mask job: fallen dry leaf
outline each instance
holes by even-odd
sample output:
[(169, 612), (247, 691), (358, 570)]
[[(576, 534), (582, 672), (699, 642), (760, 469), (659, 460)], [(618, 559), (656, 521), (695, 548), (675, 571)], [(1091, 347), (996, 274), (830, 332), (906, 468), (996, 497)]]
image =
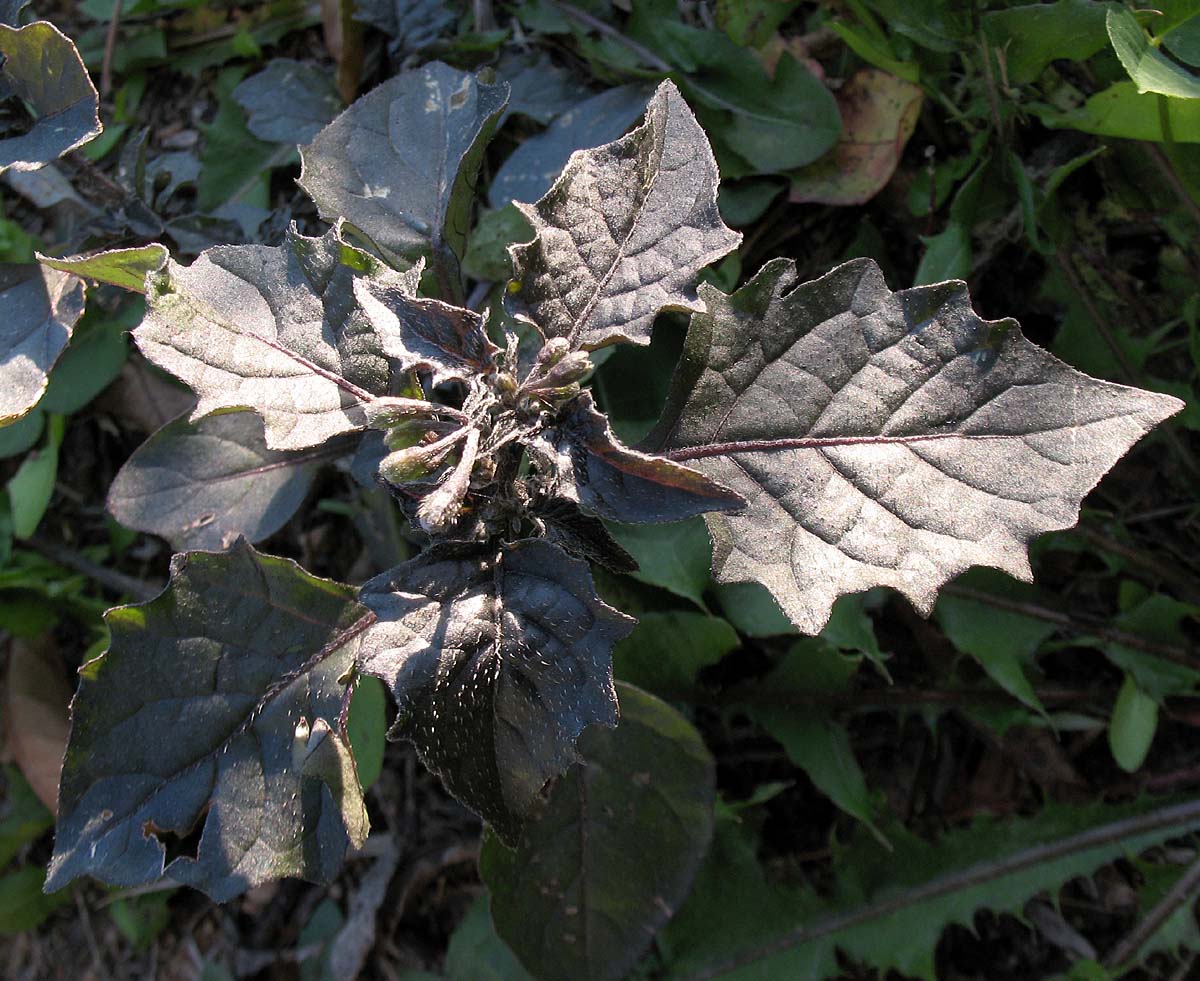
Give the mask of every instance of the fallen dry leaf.
[(47, 637), (35, 641), (11, 640), (9, 644), (8, 673), (4, 716), (8, 746), (17, 765), (42, 803), (56, 816), (59, 778), (69, 733), (69, 706), (72, 690), (63, 671), (52, 641)]
[(833, 149), (822, 158), (793, 174), (790, 201), (845, 205), (863, 204), (879, 192), (890, 180), (919, 117), (923, 95), (920, 87), (878, 69), (866, 68), (855, 73), (835, 96), (843, 122), (843, 135)]

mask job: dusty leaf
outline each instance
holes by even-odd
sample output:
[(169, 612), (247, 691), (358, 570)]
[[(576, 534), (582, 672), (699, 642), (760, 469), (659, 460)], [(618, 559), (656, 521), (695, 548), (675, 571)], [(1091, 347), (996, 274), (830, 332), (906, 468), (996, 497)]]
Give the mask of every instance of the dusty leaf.
[(327, 221), (343, 218), (392, 256), (410, 256), (431, 246), (436, 253), (444, 242), (459, 259), (463, 256), (474, 184), (483, 153), (507, 101), (507, 84), (486, 85), (471, 75), (437, 62), (402, 73), (360, 98), (303, 148), (301, 183)]
[(1178, 399), (1092, 379), (1024, 339), (1015, 320), (983, 321), (973, 312), (964, 283), (950, 282), (891, 293), (874, 261), (862, 259), (844, 264), (818, 280), (800, 285), (793, 262), (775, 259), (732, 296), (703, 286), (707, 313), (694, 315), (667, 409), (651, 442), (737, 492), (749, 502), (744, 512), (706, 516), (714, 543), (713, 571), (720, 582), (758, 581), (765, 584), (801, 631), (817, 633), (837, 596), (886, 584), (904, 593), (923, 614), (930, 612), (940, 585), (972, 565), (993, 566), (1027, 581), (1031, 574), (1025, 546), (1037, 534), (1074, 525), (1082, 498), (1135, 441), (1183, 406)]
[(498, 933), (536, 977), (566, 977), (603, 981), (623, 977), (647, 948), (656, 932), (683, 902), (713, 833), (714, 764), (697, 731), (675, 709), (630, 685), (619, 685), (622, 720), (616, 729), (589, 728), (580, 739), (581, 760), (555, 786), (512, 852), (494, 838), (485, 839), (480, 871), (492, 894), (492, 915)]
[(21, 99), (33, 112), (36, 120), (26, 133), (0, 138), (0, 169), (34, 170), (82, 145), (100, 134), (102, 129), (98, 115), (98, 95), (74, 43), (47, 21), (39, 21), (18, 29), (0, 24), (0, 76), (11, 93)]
[(921, 87), (878, 69), (864, 68), (855, 73), (838, 92), (836, 97), (843, 124), (842, 135), (834, 148), (819, 160), (792, 175), (790, 197), (792, 201), (845, 205), (863, 204), (880, 191), (892, 177), (919, 117), (923, 96)]
[[(344, 750), (321, 745), (343, 737), (335, 731), (345, 689), (343, 678), (354, 662), (356, 645), (371, 617), (346, 587), (308, 575), (292, 561), (260, 555), (243, 541), (224, 553), (193, 552), (175, 556), (168, 588), (149, 604), (116, 608), (106, 615), (112, 638), (108, 652), (83, 666), (63, 772), (55, 850), (47, 875), (47, 890), (58, 889), (84, 873), (114, 885), (133, 886), (164, 876), (224, 901), (264, 881), (289, 874), (327, 883), (338, 872), (348, 843), (361, 844), (365, 829), (360, 790), (344, 773)], [(190, 852), (188, 838), (202, 828), (198, 843)]]
[(207, 250), (188, 268), (171, 262), (148, 282), (147, 315), (133, 336), (145, 356), (192, 387), (199, 399), (193, 420), (220, 409), (250, 408), (264, 419), (267, 445), (273, 449), (304, 449), (365, 426), (364, 406), (389, 390), (391, 368), (374, 324), (355, 301), (353, 283), (359, 277), (377, 278), (407, 292), (415, 291), (419, 269), (406, 274), (395, 273), (363, 253), (342, 243), (335, 228), (320, 238), (307, 238), (292, 228), (282, 246), (221, 246)]
[(621, 341), (647, 345), (655, 316), (663, 309), (700, 310), (694, 283), (701, 269), (734, 249), (742, 238), (722, 223), (716, 205), (718, 172), (705, 133), (672, 82), (663, 82), (649, 103), (644, 124), (617, 141), (574, 155), (551, 190), (534, 205), (519, 205), (537, 234), (531, 243), (511, 247), (515, 272), (509, 289), (515, 313), (541, 328), (544, 337), (563, 337), (575, 348), (590, 350)]
[(139, 447), (119, 471), (109, 490), (108, 509), (124, 526), (164, 536), (176, 550), (225, 548), (239, 535), (254, 543), (277, 531), (302, 504), (318, 468), (337, 457), (338, 444), (301, 451), (270, 450), (265, 444), (262, 419), (250, 411), (213, 414), (194, 423), (182, 418), (172, 421)]
[(473, 546), (439, 546), (365, 584), (359, 598), (378, 616), (361, 649), (359, 669), (388, 683), (400, 709), (392, 734), (413, 741), (426, 765), (443, 779), (449, 791), (487, 820), (505, 840), (515, 841), (523, 818), (545, 783), (576, 759), (575, 741), (587, 724), (614, 725), (618, 717), (611, 672), (611, 647), (631, 630), (633, 622), (598, 599), (587, 564), (547, 542), (530, 538), (499, 551)]
[(0, 321), (0, 426), (12, 423), (30, 411), (40, 399), (48, 383), (48, 373), (66, 347), (84, 308), (84, 284), (75, 276), (33, 264), (0, 264), (0, 301), (5, 315)]
[(233, 97), (246, 113), (246, 127), (257, 138), (264, 141), (289, 144), (306, 144), (337, 116), (343, 106), (333, 79), (326, 70), (316, 65), (287, 58), (275, 58), (261, 71), (241, 81), (233, 92)]

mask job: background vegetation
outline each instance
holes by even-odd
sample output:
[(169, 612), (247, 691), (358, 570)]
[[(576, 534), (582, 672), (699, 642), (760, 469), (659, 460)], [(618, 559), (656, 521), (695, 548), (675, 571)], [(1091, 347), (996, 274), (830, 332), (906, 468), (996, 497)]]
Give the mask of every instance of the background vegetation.
[[(402, 68), (437, 58), (466, 69), (490, 66), (514, 87), (509, 114), (485, 164), (481, 210), (467, 262), (477, 308), (508, 275), (506, 244), (524, 234), (512, 201), (539, 197), (572, 150), (614, 139), (637, 119), (656, 80), (672, 76), (707, 129), (723, 173), (722, 215), (745, 235), (741, 249), (709, 274), (727, 291), (776, 255), (794, 257), (810, 278), (854, 255), (878, 260), (893, 287), (965, 278), (982, 317), (1016, 316), (1029, 337), (1092, 375), (1179, 395), (1189, 408), (1137, 447), (1087, 501), (1079, 528), (1044, 537), (1034, 549), (1035, 587), (978, 569), (947, 588), (928, 622), (885, 590), (843, 599), (820, 638), (800, 638), (759, 586), (714, 586), (703, 522), (613, 529), (642, 567), (635, 576), (597, 575), (606, 598), (641, 621), (616, 654), (616, 676), (670, 700), (697, 726), (716, 761), (721, 802), (712, 847), (688, 898), (634, 977), (1188, 978), (1200, 962), (1195, 790), (1200, 784), (1200, 525), (1197, 382), (1200, 343), (1200, 2), (1157, 3), (1153, 12), (1080, 0), (1040, 4), (922, 0), (458, 3), (423, 0), (217, 4), (171, 0), (33, 4), (77, 44), (101, 92), (102, 136), (38, 172), (6, 171), (0, 191), (0, 260), (165, 239), (185, 258), (217, 242), (278, 241), (290, 220), (312, 235), (321, 224), (296, 182), (303, 145), (351, 99)], [(188, 408), (188, 396), (130, 351), (124, 333), (140, 319), (140, 298), (98, 288), (37, 409), (0, 433), (0, 638), (6, 764), (0, 832), (0, 970), (7, 977), (344, 977), (525, 978), (494, 930), (477, 871), (479, 823), (418, 766), (410, 746), (378, 740), (388, 708), (379, 685), (361, 687), (351, 713), (375, 833), (331, 889), (285, 881), (220, 908), (187, 889), (109, 890), (88, 883), (45, 897), (41, 891), (74, 667), (106, 647), (101, 610), (151, 595), (165, 579), (169, 545), (116, 523), (104, 504), (117, 469), (146, 436)], [(407, 552), (388, 501), (336, 471), (313, 472), (306, 507), (260, 546), (326, 576), (357, 584)], [(649, 348), (617, 351), (601, 363), (593, 386), (624, 440), (638, 439), (656, 419), (686, 325), (664, 317)], [(0, 126), (20, 127), (11, 101), (0, 108)]]

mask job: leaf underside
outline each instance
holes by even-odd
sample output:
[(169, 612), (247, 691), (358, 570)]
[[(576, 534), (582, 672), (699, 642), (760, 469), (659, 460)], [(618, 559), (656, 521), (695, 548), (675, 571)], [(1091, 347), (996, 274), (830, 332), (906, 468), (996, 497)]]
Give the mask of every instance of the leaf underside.
[(344, 218), (390, 256), (411, 256), (442, 240), (461, 258), (465, 244), (473, 187), (484, 149), (507, 102), (508, 86), (482, 84), (476, 77), (434, 61), (415, 71), (401, 73), (361, 98), (323, 130), (302, 153), (301, 185), (314, 201), (325, 220)]
[(300, 508), (318, 468), (336, 456), (337, 442), (311, 451), (273, 451), (265, 445), (262, 420), (253, 412), (230, 412), (211, 415), (193, 423), (182, 417), (167, 424), (138, 448), (117, 474), (110, 488), (107, 507), (112, 515), (125, 526), (163, 536), (178, 550), (226, 548), (239, 534), (254, 543), (277, 531)]
[(601, 981), (623, 977), (649, 945), (654, 935), (684, 900), (712, 836), (715, 789), (714, 763), (697, 731), (673, 708), (630, 685), (618, 685), (622, 722), (616, 729), (589, 728), (578, 742), (584, 761), (572, 767), (554, 786), (546, 803), (531, 819), (514, 852), (487, 838), (481, 858), (481, 873), (492, 893), (492, 913), (497, 931), (537, 977), (577, 978)]
[(604, 604), (596, 595), (587, 565), (546, 541), (531, 538), (498, 551), (477, 546), (439, 546), (365, 584), (359, 597), (379, 618), (364, 639), (358, 667), (389, 684), (400, 709), (392, 735), (412, 739), (426, 765), (441, 777), (452, 794), (487, 820), (506, 841), (516, 840), (522, 818), (545, 783), (576, 759), (575, 740), (587, 724), (614, 725), (618, 718), (611, 671), (611, 647), (631, 630), (634, 621)]
[(193, 420), (220, 409), (250, 408), (264, 418), (266, 443), (271, 449), (296, 450), (318, 445), (338, 435), (365, 427), (364, 405), (390, 389), (392, 367), (383, 350), (380, 326), (373, 323), (354, 298), (354, 280), (362, 275), (376, 278), (406, 293), (415, 292), (419, 268), (400, 275), (341, 242), (337, 227), (318, 239), (305, 237), (292, 228), (283, 246), (222, 246), (206, 250), (189, 268), (172, 263), (149, 280), (146, 317), (133, 334), (142, 354), (191, 386), (199, 398)]
[(30, 411), (40, 399), (48, 383), (48, 373), (67, 345), (72, 332), (84, 309), (84, 285), (76, 276), (32, 264), (0, 264), (0, 298), (5, 314), (0, 323), (0, 426), (14, 422)]
[(1031, 575), (1025, 546), (1035, 535), (1074, 525), (1082, 498), (1135, 441), (1183, 406), (1171, 397), (1092, 379), (1024, 339), (1015, 320), (984, 322), (973, 312), (965, 285), (956, 281), (891, 293), (874, 261), (863, 259), (848, 262), (818, 280), (798, 285), (794, 262), (775, 259), (730, 297), (709, 286), (700, 291), (708, 311), (694, 316), (664, 417), (649, 442), (742, 495), (749, 504), (741, 513), (706, 516), (714, 542), (713, 570), (718, 582), (763, 582), (801, 631), (819, 633), (837, 596), (881, 585), (897, 588), (927, 615), (942, 584), (972, 565), (994, 566), (1027, 581)]
[[(370, 618), (345, 587), (306, 574), (293, 561), (262, 556), (241, 540), (225, 553), (194, 552), (175, 556), (167, 591), (146, 605), (117, 608), (106, 614), (112, 637), (108, 652), (82, 668), (60, 788), (58, 830), (45, 888), (54, 891), (84, 873), (121, 887), (151, 882), (163, 875), (224, 901), (259, 883), (290, 874), (325, 883), (338, 872), (348, 843), (360, 844), (366, 832), (362, 799), (342, 737), (335, 732), (345, 687), (339, 680), (353, 665), (357, 640)], [(165, 863), (165, 841), (185, 839), (202, 825), (198, 850)]]
[(663, 82), (648, 105), (644, 124), (615, 142), (574, 154), (551, 190), (534, 205), (519, 205), (538, 236), (530, 243), (510, 247), (515, 270), (510, 289), (513, 312), (538, 327), (546, 338), (563, 337), (575, 348), (591, 350), (616, 342), (649, 343), (653, 319), (663, 309), (700, 310), (694, 283), (701, 269), (735, 249), (742, 238), (723, 224), (716, 207), (718, 171), (704, 131), (672, 82)]

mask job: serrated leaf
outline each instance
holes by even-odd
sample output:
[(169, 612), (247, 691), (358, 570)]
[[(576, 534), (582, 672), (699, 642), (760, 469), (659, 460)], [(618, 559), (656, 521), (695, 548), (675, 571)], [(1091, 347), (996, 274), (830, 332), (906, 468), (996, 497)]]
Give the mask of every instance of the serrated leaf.
[(264, 419), (267, 445), (273, 449), (303, 449), (366, 426), (365, 405), (388, 391), (391, 369), (375, 326), (354, 299), (353, 281), (360, 276), (374, 277), (405, 292), (415, 292), (419, 268), (400, 275), (341, 242), (336, 227), (320, 238), (307, 238), (291, 228), (283, 246), (221, 246), (207, 250), (188, 268), (171, 262), (149, 282), (146, 318), (133, 334), (142, 354), (192, 387), (199, 399), (192, 420), (221, 409), (251, 408)]
[(140, 293), (145, 293), (145, 279), (148, 274), (161, 270), (168, 260), (168, 250), (158, 243), (140, 247), (108, 250), (87, 255), (81, 255), (58, 258), (36, 254), (38, 261), (44, 266)]
[(15, 422), (31, 410), (37, 403), (48, 385), (48, 374), (68, 343), (74, 328), (83, 312), (85, 291), (83, 283), (75, 276), (33, 264), (0, 264), (0, 301), (5, 315), (0, 320), (0, 426)]
[(515, 275), (509, 288), (515, 313), (536, 325), (546, 338), (563, 337), (575, 348), (591, 350), (619, 341), (648, 344), (654, 318), (662, 309), (697, 310), (701, 307), (693, 284), (702, 268), (736, 248), (742, 237), (722, 223), (716, 206), (717, 168), (704, 133), (674, 84), (663, 82), (647, 107), (645, 123), (620, 140), (574, 155), (553, 188), (534, 205), (520, 205), (537, 234), (532, 243), (512, 247)]
[[(137, 885), (166, 876), (224, 901), (264, 881), (288, 874), (326, 883), (338, 872), (348, 843), (361, 844), (364, 818), (357, 781), (345, 781), (343, 765), (330, 769), (329, 746), (313, 758), (323, 741), (343, 739), (335, 731), (346, 685), (340, 680), (353, 665), (357, 642), (372, 618), (345, 587), (306, 574), (293, 561), (263, 556), (241, 541), (226, 553), (193, 552), (174, 557), (168, 590), (146, 605), (117, 608), (106, 615), (112, 638), (108, 652), (83, 666), (60, 789), (60, 818), (46, 888), (55, 890), (86, 873), (114, 885)], [(165, 840), (185, 838), (203, 824), (196, 855), (182, 854), (165, 864)]]
[(545, 537), (570, 553), (600, 564), (615, 572), (635, 572), (639, 565), (614, 539), (602, 521), (585, 512), (573, 501), (563, 498), (552, 498), (537, 503), (530, 515), (545, 525)]
[(325, 220), (344, 218), (388, 254), (407, 257), (431, 246), (438, 252), (443, 241), (459, 259), (464, 253), (473, 186), (482, 156), (507, 100), (507, 84), (485, 85), (474, 76), (435, 61), (411, 72), (401, 73), (356, 101), (302, 150), (301, 186), (313, 199)]
[(17, 30), (0, 23), (0, 76), (11, 92), (29, 106), (36, 118), (34, 125), (25, 133), (0, 139), (0, 169), (34, 170), (82, 145), (100, 134), (102, 129), (98, 115), (99, 98), (74, 43), (47, 21), (38, 21)]
[(530, 823), (515, 851), (506, 850), (495, 837), (485, 840), (480, 872), (492, 893), (492, 915), (497, 931), (534, 975), (603, 981), (623, 977), (683, 900), (713, 832), (714, 764), (698, 733), (682, 715), (659, 700), (628, 685), (619, 686), (622, 720), (616, 729), (589, 728), (579, 741), (584, 762), (572, 768), (553, 788), (548, 801)]
[[(933, 980), (938, 939), (950, 923), (971, 927), (977, 909), (1019, 914), (1027, 900), (1042, 890), (1055, 890), (1074, 877), (1092, 874), (1099, 866), (1200, 826), (1195, 802), (1165, 804), (1148, 799), (1125, 805), (1051, 805), (1033, 817), (1010, 819), (982, 818), (931, 843), (896, 824), (882, 827), (896, 850), (886, 858), (878, 842), (862, 834), (838, 853), (836, 890), (832, 896), (767, 883), (753, 864), (752, 844), (739, 841), (733, 869), (729, 847), (714, 850), (698, 874), (695, 891), (665, 934), (666, 947), (673, 952), (663, 977), (675, 979), (710, 973), (736, 981), (785, 977), (826, 977), (838, 973), (838, 950), (873, 968)], [(752, 916), (729, 915), (728, 883), (737, 881), (738, 908), (754, 911)], [(742, 836), (726, 824), (717, 840), (722, 845)]]
[(1139, 93), (1151, 92), (1177, 98), (1200, 99), (1200, 79), (1166, 57), (1154, 46), (1132, 12), (1122, 6), (1110, 5), (1106, 12), (1106, 28), (1114, 50), (1126, 71), (1133, 80)]
[(515, 841), (525, 814), (547, 780), (563, 771), (576, 758), (575, 741), (587, 724), (614, 725), (618, 717), (611, 672), (611, 647), (631, 630), (634, 621), (604, 604), (597, 596), (586, 564), (546, 541), (524, 540), (498, 552), (475, 546), (439, 546), (365, 584), (359, 597), (379, 618), (362, 646), (358, 667), (388, 684), (400, 708), (392, 735), (412, 739), (426, 765), (443, 779), (449, 791), (487, 820), (505, 840)]
[(589, 393), (583, 393), (565, 408), (555, 426), (540, 433), (537, 445), (547, 457), (557, 494), (578, 503), (586, 510), (604, 519), (634, 523), (655, 523), (676, 521), (714, 510), (729, 510), (743, 507), (743, 499), (694, 470), (623, 446), (611, 431), (605, 416), (597, 410)]
[(182, 417), (167, 424), (136, 450), (118, 473), (109, 490), (108, 510), (126, 527), (161, 535), (177, 550), (226, 548), (239, 535), (254, 543), (277, 531), (302, 504), (318, 468), (337, 456), (337, 446), (304, 451), (269, 450), (264, 440), (262, 420), (253, 412), (229, 412), (209, 416), (193, 423)]
[(1074, 525), (1081, 499), (1138, 438), (1183, 406), (1175, 398), (1091, 379), (1025, 340), (1014, 320), (984, 322), (972, 311), (964, 283), (952, 282), (891, 293), (873, 260), (849, 261), (818, 280), (798, 285), (794, 263), (775, 259), (731, 297), (703, 286), (707, 312), (694, 316), (667, 410), (651, 442), (741, 494), (750, 503), (743, 513), (706, 516), (714, 542), (713, 571), (719, 582), (760, 581), (803, 632), (818, 633), (836, 597), (884, 584), (903, 592), (924, 615), (931, 610), (940, 584), (972, 565), (990, 565), (1026, 581), (1031, 575), (1025, 546), (1037, 534)]
[(546, 130), (523, 141), (503, 163), (489, 187), (489, 204), (494, 208), (501, 208), (515, 201), (533, 201), (541, 197), (552, 186), (574, 151), (591, 149), (620, 137), (645, 112), (649, 92), (641, 86), (627, 85), (609, 89), (585, 99), (558, 115)]
[(328, 71), (315, 65), (288, 58), (275, 58), (261, 71), (241, 81), (233, 91), (233, 98), (246, 113), (246, 128), (258, 139), (270, 142), (289, 144), (306, 144), (337, 116), (343, 107), (334, 80)]
[(416, 297), (410, 283), (403, 281), (375, 281), (360, 279), (354, 283), (355, 298), (376, 326), (384, 353), (395, 360), (402, 370), (430, 370), (435, 384), (454, 379), (464, 380), (486, 373), (491, 367), (498, 349), (487, 336), (482, 317), (474, 311), (432, 299)]

